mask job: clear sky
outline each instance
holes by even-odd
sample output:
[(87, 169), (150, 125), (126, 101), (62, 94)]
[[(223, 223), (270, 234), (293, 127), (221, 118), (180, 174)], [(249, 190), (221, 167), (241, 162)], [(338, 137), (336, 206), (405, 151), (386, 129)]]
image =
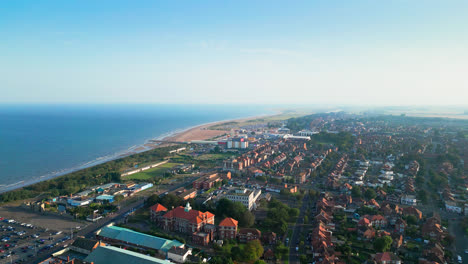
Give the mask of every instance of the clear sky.
[(334, 103), (395, 105), (468, 104), (468, 0), (426, 0), (362, 1), (358, 0), (256, 1), (94, 1), (28, 1), (3, 1), (0, 7), (0, 102), (107, 102), (274, 103)]

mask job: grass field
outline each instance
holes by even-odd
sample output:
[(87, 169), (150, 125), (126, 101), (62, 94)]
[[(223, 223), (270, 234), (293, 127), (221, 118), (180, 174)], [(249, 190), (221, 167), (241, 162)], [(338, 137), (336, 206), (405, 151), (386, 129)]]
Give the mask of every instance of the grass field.
[(215, 154), (204, 154), (199, 156), (194, 159), (199, 160), (217, 160), (224, 159), (228, 158), (232, 156), (235, 156), (235, 154), (231, 153), (219, 153)]
[(173, 163), (169, 162), (158, 166), (159, 167), (149, 169), (142, 172), (137, 173), (130, 175), (124, 177), (125, 180), (144, 180), (151, 179), (162, 176), (167, 170), (172, 168), (181, 164), (177, 163)]

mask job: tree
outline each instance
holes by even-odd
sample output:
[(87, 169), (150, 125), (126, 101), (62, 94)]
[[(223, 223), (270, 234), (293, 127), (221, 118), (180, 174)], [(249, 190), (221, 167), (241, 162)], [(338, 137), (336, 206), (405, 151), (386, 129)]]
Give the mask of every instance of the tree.
[(420, 189), (417, 193), (417, 197), (423, 204), (427, 204), (427, 193), (424, 189)]
[(245, 211), (247, 212), (243, 213), (239, 219), (239, 225), (242, 227), (250, 227), (254, 224), (255, 220), (255, 216), (249, 211)]
[(301, 264), (307, 264), (308, 263), (307, 258), (307, 256), (305, 255), (300, 255), (299, 259)]
[(287, 247), (283, 244), (281, 242), (277, 244), (275, 251), (275, 256), (277, 259), (281, 259), (285, 256), (289, 255), (289, 247)]
[(233, 259), (234, 260), (238, 261), (242, 261), (244, 256), (243, 253), (245, 252), (241, 251), (241, 249), (237, 246), (233, 247), (232, 247), (231, 251), (231, 255)]
[(356, 186), (357, 187), (352, 188), (351, 193), (352, 197), (356, 198), (360, 198), (362, 195), (360, 188)]
[(259, 240), (251, 240), (253, 241), (249, 241), (246, 245), (243, 252), (243, 259), (246, 261), (251, 261), (255, 260), (259, 258), (263, 255), (264, 249)]
[(376, 239), (375, 240), (374, 245), (374, 249), (378, 252), (384, 252), (388, 251), (391, 247), (393, 241), (391, 237), (389, 236), (384, 236)]
[(289, 216), (292, 217), (297, 217), (299, 215), (300, 211), (299, 209), (295, 208), (290, 208), (288, 211)]
[(152, 195), (148, 197), (145, 203), (147, 207), (151, 206), (159, 202), (159, 200), (160, 200), (158, 195), (156, 194), (152, 194)]
[(406, 218), (406, 221), (408, 225), (416, 225), (418, 221), (416, 217), (417, 216), (412, 215), (408, 215)]
[(118, 203), (119, 202), (123, 200), (124, 198), (124, 196), (120, 194), (114, 196), (114, 201)]
[(215, 214), (220, 217), (231, 217), (239, 221), (239, 225), (242, 227), (248, 227), (252, 225), (255, 219), (252, 213), (250, 213), (247, 209), (242, 203), (238, 202), (233, 202), (225, 198), (221, 198), (218, 202), (216, 206)]
[(208, 263), (211, 264), (233, 264), (233, 262), (231, 258), (224, 256), (215, 256), (211, 258)]
[(377, 195), (376, 194), (374, 190), (375, 189), (369, 188), (365, 191), (364, 196), (365, 198), (369, 200), (371, 199), (375, 199)]
[(174, 207), (181, 206), (183, 203), (184, 202), (182, 198), (179, 197), (174, 194), (170, 193), (161, 198), (160, 203), (164, 206), (170, 210), (170, 209)]

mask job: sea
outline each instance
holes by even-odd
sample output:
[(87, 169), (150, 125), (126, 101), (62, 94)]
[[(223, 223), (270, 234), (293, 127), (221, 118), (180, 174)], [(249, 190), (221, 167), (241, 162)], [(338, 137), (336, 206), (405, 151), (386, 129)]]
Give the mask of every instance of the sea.
[(6, 104), (0, 106), (0, 193), (101, 163), (111, 160), (137, 149), (152, 139), (159, 139), (198, 125), (223, 120), (229, 120), (239, 118), (272, 114), (274, 110), (267, 106), (237, 105), (209, 105), (145, 104), (36, 104)]

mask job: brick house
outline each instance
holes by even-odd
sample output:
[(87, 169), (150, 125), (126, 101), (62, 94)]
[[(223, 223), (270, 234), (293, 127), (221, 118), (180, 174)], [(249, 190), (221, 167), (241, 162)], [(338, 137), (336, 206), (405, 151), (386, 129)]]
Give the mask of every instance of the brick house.
[(391, 252), (382, 252), (384, 253), (379, 253), (375, 255), (374, 260), (376, 263), (381, 264), (398, 264), (402, 263), (400, 259), (394, 254)]
[(398, 221), (397, 219), (395, 223), (395, 227), (394, 231), (397, 233), (401, 233), (400, 234), (404, 233), (405, 230), (407, 226), (406, 220), (405, 222), (403, 219), (398, 219)]
[(201, 232), (196, 232), (192, 234), (192, 239), (194, 243), (199, 245), (206, 246), (210, 243), (210, 235), (207, 233), (203, 232), (199, 231)]
[(219, 239), (235, 239), (237, 235), (238, 221), (232, 218), (228, 218), (223, 219), (219, 224), (218, 227), (218, 231)]
[(238, 233), (238, 237), (240, 242), (245, 243), (254, 240), (259, 240), (261, 237), (261, 231), (257, 230), (259, 229), (251, 228), (244, 228), (246, 229), (241, 229)]
[(276, 244), (277, 237), (276, 233), (272, 232), (267, 232), (262, 234), (262, 238), (263, 242), (271, 245)]
[(403, 208), (402, 213), (403, 211), (403, 215), (411, 215), (415, 216), (418, 220), (421, 220), (422, 218), (422, 212), (414, 207), (410, 206), (412, 207), (409, 207)]
[(150, 207), (150, 220), (153, 222), (161, 223), (162, 217), (167, 211), (167, 208), (162, 205), (158, 203)]
[(215, 215), (209, 212), (203, 212), (196, 210), (192, 210), (192, 209), (189, 203), (184, 207), (180, 206), (175, 208), (163, 215), (162, 219), (163, 223), (162, 225), (164, 230), (173, 231), (184, 233), (192, 234), (196, 232), (204, 231), (204, 226), (209, 224), (213, 225), (214, 221)]

